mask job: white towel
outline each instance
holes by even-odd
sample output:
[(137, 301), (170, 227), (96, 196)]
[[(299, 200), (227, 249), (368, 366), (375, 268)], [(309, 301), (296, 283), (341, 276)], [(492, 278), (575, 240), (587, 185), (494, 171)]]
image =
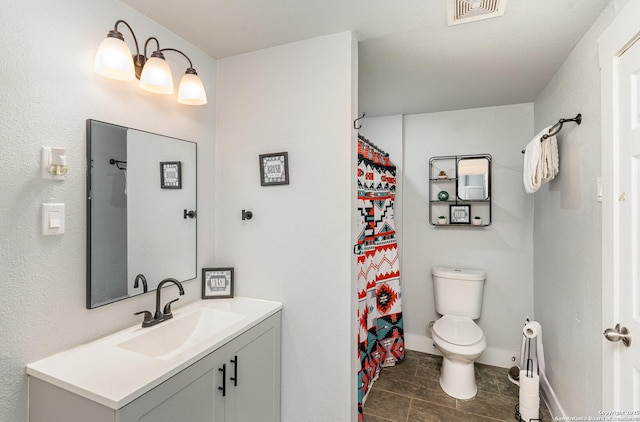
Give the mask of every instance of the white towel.
[(557, 139), (556, 139), (555, 135), (542, 140), (541, 145), (541, 154), (542, 174), (543, 184), (553, 179), (557, 175), (559, 170), (558, 159)]
[(523, 179), (526, 192), (533, 193), (537, 191), (543, 182), (543, 174), (542, 151), (541, 139), (544, 134), (548, 134), (550, 127), (546, 127), (530, 141), (525, 150), (523, 173)]

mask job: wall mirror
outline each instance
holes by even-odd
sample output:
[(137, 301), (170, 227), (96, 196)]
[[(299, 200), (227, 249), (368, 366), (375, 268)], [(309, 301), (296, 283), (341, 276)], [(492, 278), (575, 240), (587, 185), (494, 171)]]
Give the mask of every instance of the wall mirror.
[[(169, 277), (182, 281), (197, 278), (196, 243), (196, 182), (197, 144), (192, 142), (89, 119), (87, 127), (87, 308), (93, 308), (140, 294), (146, 290), (153, 291), (162, 279)], [(144, 276), (145, 282), (135, 280), (140, 273)]]
[(457, 164), (457, 190), (458, 198), (463, 201), (480, 200), (486, 200), (490, 199), (490, 167), (491, 160), (490, 156), (472, 156), (468, 157), (459, 158)]

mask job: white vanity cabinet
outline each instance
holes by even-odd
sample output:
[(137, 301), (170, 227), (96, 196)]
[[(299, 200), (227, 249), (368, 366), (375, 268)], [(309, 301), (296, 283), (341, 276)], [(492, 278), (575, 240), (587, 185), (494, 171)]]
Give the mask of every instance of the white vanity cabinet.
[(115, 409), (35, 377), (30, 377), (29, 394), (30, 422), (193, 422), (280, 422), (280, 337), (281, 315), (279, 311), (267, 318), (130, 402), (119, 408)]

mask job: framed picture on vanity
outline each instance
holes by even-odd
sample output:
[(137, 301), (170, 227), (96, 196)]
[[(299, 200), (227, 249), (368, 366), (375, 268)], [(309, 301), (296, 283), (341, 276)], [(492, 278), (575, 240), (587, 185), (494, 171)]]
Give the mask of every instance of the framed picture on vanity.
[(450, 205), (450, 224), (470, 224), (471, 220), (470, 217), (470, 205)]
[(261, 186), (282, 185), (289, 185), (288, 152), (281, 152), (279, 153), (265, 154), (259, 155), (260, 167)]
[(234, 268), (230, 267), (224, 268), (202, 268), (202, 299), (231, 298), (233, 297)]
[(160, 169), (161, 189), (181, 189), (181, 161), (176, 161), (174, 162), (160, 162)]

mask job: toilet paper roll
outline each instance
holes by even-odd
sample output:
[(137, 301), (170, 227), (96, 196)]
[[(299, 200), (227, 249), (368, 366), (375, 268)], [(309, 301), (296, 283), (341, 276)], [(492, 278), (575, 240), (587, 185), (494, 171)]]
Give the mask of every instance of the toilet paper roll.
[(542, 329), (540, 324), (536, 321), (531, 321), (524, 325), (523, 331), (524, 337), (531, 339), (531, 341), (535, 341), (537, 363), (540, 371), (543, 372), (545, 371), (545, 366), (543, 345), (542, 340)]
[(520, 392), (533, 395), (539, 395), (539, 377), (536, 373), (531, 377), (527, 376), (527, 370), (521, 370), (519, 379), (520, 383)]
[(519, 408), (520, 416), (523, 421), (528, 422), (532, 420), (539, 420), (539, 409), (538, 407), (534, 408), (529, 408), (525, 407), (520, 404)]
[(532, 338), (541, 337), (542, 333), (542, 329), (540, 324), (536, 321), (531, 321), (525, 325), (523, 329), (523, 331), (524, 335), (528, 338)]

